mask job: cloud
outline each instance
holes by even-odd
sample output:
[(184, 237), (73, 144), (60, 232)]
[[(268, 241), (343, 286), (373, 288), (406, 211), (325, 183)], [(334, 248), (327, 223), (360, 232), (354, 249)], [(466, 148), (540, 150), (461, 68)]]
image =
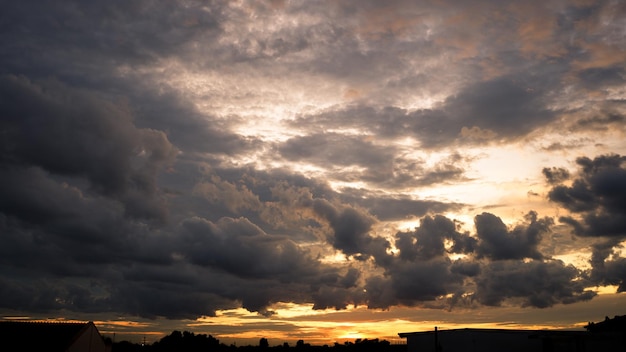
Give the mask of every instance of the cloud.
[[(466, 87), (459, 93), (447, 99), (444, 103), (443, 110), (447, 112), (449, 117), (448, 138), (456, 138), (463, 127), (470, 128), (478, 127), (483, 130), (489, 130), (495, 132), (498, 138), (508, 137), (513, 138), (524, 136), (539, 126), (547, 124), (555, 118), (555, 114), (547, 108), (542, 93), (547, 88), (545, 83), (536, 79), (531, 81), (519, 80), (514, 77), (503, 77)], [(425, 132), (433, 134), (439, 127), (424, 125)], [(431, 143), (437, 143), (434, 139)]]
[(439, 258), (435, 260), (407, 262), (401, 263), (394, 267), (390, 284), (394, 290), (397, 302), (406, 305), (411, 306), (424, 303), (424, 301), (432, 301), (449, 293), (458, 291), (462, 287), (464, 276), (450, 270), (451, 264), (447, 258)]
[(581, 157), (576, 160), (579, 169), (578, 174), (570, 186), (562, 184), (555, 185), (548, 194), (549, 199), (575, 214), (580, 214), (580, 219), (573, 216), (561, 216), (559, 220), (572, 226), (576, 234), (582, 236), (615, 237), (624, 237), (626, 233), (626, 204), (624, 200), (626, 196), (626, 168), (624, 167), (626, 158), (615, 154), (598, 156), (593, 159), (586, 157)]
[(421, 217), (429, 213), (443, 213), (449, 210), (457, 210), (462, 208), (462, 204), (449, 203), (431, 200), (413, 199), (406, 196), (402, 196), (392, 197), (359, 190), (342, 189), (342, 198), (347, 204), (358, 203), (381, 221), (386, 221), (401, 220), (414, 217)]
[(243, 218), (237, 219), (223, 218), (216, 224), (197, 218), (184, 221), (181, 225), (184, 238), (183, 243), (184, 247), (181, 254), (187, 256), (191, 263), (220, 269), (241, 277), (261, 278), (268, 277), (280, 280), (284, 276), (284, 281), (292, 281), (299, 277), (310, 275), (315, 272), (316, 264), (307, 253), (287, 238), (267, 235), (260, 228)]
[[(217, 15), (220, 4), (216, 2), (210, 5), (215, 12), (203, 10), (204, 2), (189, 2), (186, 7), (173, 3), (155, 5), (145, 1), (130, 4), (119, 1), (103, 3), (66, 3), (61, 6), (49, 1), (36, 4), (7, 4), (5, 10), (7, 14), (3, 35), (12, 45), (4, 50), (7, 69), (27, 75), (44, 72), (55, 72), (60, 78), (78, 82), (84, 82), (102, 76), (98, 73), (110, 72), (120, 65), (142, 66), (188, 50), (195, 41), (214, 37), (221, 32)], [(45, 58), (35, 59), (37, 50), (44, 50), (50, 54)], [(80, 76), (86, 71), (90, 71), (90, 76)], [(67, 65), (68, 61), (77, 65)]]
[(538, 251), (537, 247), (542, 238), (543, 234), (549, 233), (553, 220), (549, 218), (538, 219), (537, 212), (530, 211), (525, 217), (526, 223), (518, 225), (509, 230), (499, 217), (489, 213), (483, 213), (475, 217), (476, 232), (478, 239), (477, 254), (494, 260), (531, 258), (538, 259), (542, 259), (542, 254)]
[(258, 210), (261, 206), (258, 196), (254, 194), (244, 185), (237, 185), (227, 181), (223, 180), (218, 176), (212, 176), (210, 181), (197, 183), (194, 188), (194, 193), (201, 195), (214, 203), (219, 202), (230, 211), (235, 214), (242, 210), (247, 209)]
[(590, 261), (592, 268), (590, 278), (595, 285), (617, 285), (617, 292), (624, 292), (626, 281), (626, 262), (623, 257), (620, 257), (616, 250), (621, 246), (616, 239), (610, 238), (611, 239), (597, 243), (592, 246), (592, 255)]
[(460, 143), (480, 145), (495, 142), (500, 139), (517, 139), (525, 136), (539, 127), (548, 125), (557, 118), (556, 112), (550, 109), (546, 95), (553, 83), (546, 78), (535, 77), (531, 79), (510, 75), (479, 82), (462, 87), (459, 91), (431, 109), (422, 109), (411, 111), (390, 106), (378, 109), (363, 106), (349, 107), (344, 110), (323, 113), (317, 116), (303, 116), (293, 122), (294, 126), (323, 126), (327, 128), (356, 127), (384, 138), (415, 137), (424, 148), (442, 148)]
[(313, 202), (312, 207), (315, 213), (328, 222), (332, 230), (332, 234), (328, 241), (332, 243), (333, 247), (342, 251), (348, 255), (369, 254), (368, 248), (373, 239), (370, 233), (371, 228), (376, 220), (367, 214), (351, 207), (344, 207), (338, 208), (327, 201), (322, 199), (318, 199)]
[(610, 111), (603, 111), (597, 114), (590, 117), (581, 118), (573, 128), (574, 130), (579, 129), (587, 130), (606, 131), (611, 128), (615, 128), (619, 129), (623, 126), (626, 119), (622, 113), (614, 112)]
[(542, 172), (546, 179), (549, 184), (556, 184), (561, 183), (569, 179), (570, 175), (569, 171), (564, 168), (559, 168), (554, 167), (550, 168), (542, 168)]
[[(465, 231), (454, 215), (464, 218), (469, 210), (483, 207), (481, 189), (468, 189), (496, 177), (473, 163), (477, 154), (503, 153), (519, 147), (549, 146), (537, 151), (537, 160), (550, 160), (557, 151), (566, 157), (594, 150), (621, 150), (623, 129), (623, 5), (611, 2), (549, 4), (540, 15), (535, 4), (471, 2), (457, 4), (398, 1), (244, 3), (212, 1), (140, 2), (14, 2), (3, 5), (0, 59), (0, 308), (52, 315), (81, 312), (191, 319), (240, 306), (269, 318), (274, 303), (313, 304), (313, 309), (344, 309), (353, 304), (385, 309), (396, 306), (469, 307), (504, 305), (542, 307), (588, 300), (594, 295), (583, 287), (614, 284), (624, 291), (625, 267), (620, 245), (626, 232), (624, 157), (616, 154), (577, 159), (578, 173), (559, 167), (543, 167), (551, 201), (560, 207), (562, 227), (555, 229), (551, 219), (529, 210), (521, 221), (506, 225), (500, 214), (482, 213), (474, 217), (475, 230)], [(568, 242), (567, 251), (592, 246), (591, 270), (587, 272), (550, 258), (563, 254), (555, 240), (566, 224), (585, 240)], [(516, 185), (535, 181), (500, 168), (497, 172)], [(420, 221), (415, 230), (399, 231), (409, 221)]]
[[(422, 218), (420, 222), (420, 226), (416, 228), (414, 232), (401, 232), (396, 234), (396, 239), (395, 246), (400, 250), (399, 259), (408, 261), (423, 260), (429, 260), (437, 257), (441, 257), (448, 253), (469, 253), (473, 252), (476, 245), (476, 240), (467, 234), (460, 233), (457, 228), (457, 224), (451, 220), (441, 215), (433, 217), (427, 216)], [(450, 248), (446, 248), (446, 240), (451, 241)]]
[(585, 281), (577, 280), (581, 275), (580, 271), (571, 265), (566, 265), (560, 261), (543, 261), (533, 260), (529, 262), (506, 260), (490, 262), (483, 266), (480, 274), (476, 279), (476, 291), (473, 298), (482, 304), (490, 306), (499, 306), (506, 300), (518, 301), (521, 306), (528, 306), (540, 308), (546, 308), (558, 303), (567, 304), (588, 300), (595, 296), (595, 292), (585, 289)]
[(156, 174), (174, 160), (177, 150), (160, 131), (136, 128), (129, 113), (101, 98), (74, 90), (57, 81), (35, 83), (23, 77), (8, 76), (1, 79), (0, 86), (4, 99), (1, 105), (2, 127), (6, 132), (2, 146), (2, 164), (15, 166), (37, 166), (57, 175), (83, 178), (88, 181), (91, 190), (117, 199), (125, 204), (125, 211), (129, 216), (164, 219), (167, 213), (164, 201), (158, 193)]
[(354, 179), (361, 179), (379, 181), (391, 177), (391, 162), (393, 155), (393, 147), (378, 146), (373, 143), (366, 141), (361, 137), (353, 137), (337, 134), (325, 133), (291, 138), (278, 148), (281, 155), (291, 161), (308, 161), (318, 165), (348, 166), (361, 166), (367, 170), (359, 174), (353, 174), (347, 177)]
[(590, 89), (600, 89), (613, 86), (618, 86), (622, 84), (625, 76), (626, 76), (626, 70), (621, 66), (615, 65), (617, 66), (589, 68), (578, 72), (578, 77), (581, 81), (580, 84)]

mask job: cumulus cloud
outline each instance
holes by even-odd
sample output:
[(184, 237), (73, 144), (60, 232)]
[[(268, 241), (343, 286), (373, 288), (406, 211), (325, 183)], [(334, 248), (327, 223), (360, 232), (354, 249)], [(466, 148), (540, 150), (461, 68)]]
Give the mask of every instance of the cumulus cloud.
[(560, 221), (572, 225), (577, 235), (588, 236), (610, 237), (614, 236), (622, 238), (626, 233), (626, 202), (626, 190), (624, 186), (626, 178), (626, 158), (619, 155), (603, 155), (591, 159), (587, 157), (581, 157), (576, 160), (579, 170), (578, 174), (570, 186), (562, 184), (555, 185), (549, 192), (549, 199), (575, 214), (580, 215), (580, 219), (573, 216), (560, 216)]
[(551, 167), (553, 168), (542, 168), (542, 172), (546, 179), (549, 184), (556, 184), (561, 183), (569, 179), (570, 175), (569, 170), (562, 168)]
[(499, 217), (489, 213), (483, 213), (475, 217), (476, 232), (478, 239), (477, 254), (494, 260), (509, 259), (519, 259), (528, 258), (541, 259), (542, 255), (537, 248), (543, 234), (548, 233), (553, 222), (552, 218), (547, 218), (539, 219), (537, 212), (530, 212), (525, 217), (526, 223), (518, 225), (509, 230)]
[(332, 234), (329, 240), (335, 248), (340, 250), (349, 255), (369, 254), (368, 248), (373, 239), (370, 233), (371, 228), (376, 220), (366, 213), (350, 207), (337, 208), (327, 201), (319, 199), (314, 201), (313, 206), (314, 212), (327, 221), (332, 229)]
[(2, 127), (5, 134), (2, 145), (3, 164), (13, 167), (40, 167), (56, 175), (85, 178), (89, 183), (89, 189), (119, 199), (125, 206), (126, 213), (130, 216), (164, 219), (167, 213), (163, 198), (159, 196), (155, 175), (175, 159), (177, 150), (168, 140), (164, 133), (156, 130), (136, 128), (129, 113), (97, 96), (75, 91), (59, 82), (53, 81), (38, 84), (23, 77), (9, 76), (2, 79), (0, 89), (3, 93), (3, 101), (1, 105)]
[(417, 139), (424, 148), (441, 148), (461, 143), (466, 145), (491, 143), (503, 138), (516, 139), (525, 136), (537, 128), (548, 124), (556, 119), (558, 115), (548, 107), (544, 92), (550, 89), (552, 83), (538, 78), (532, 81), (514, 76), (497, 78), (460, 88), (459, 92), (432, 108), (412, 111), (389, 106), (379, 109), (368, 107), (349, 107), (342, 111), (324, 112), (317, 116), (304, 116), (293, 122), (295, 126), (324, 126), (328, 128), (347, 127), (357, 127), (384, 138), (403, 137), (409, 136)]
[[(238, 3), (221, 1), (64, 3), (45, 1), (35, 4), (12, 2), (3, 5), (0, 60), (0, 308), (31, 313), (81, 312), (191, 319), (238, 306), (271, 317), (274, 302), (313, 304), (313, 309), (344, 309), (353, 304), (385, 309), (394, 306), (508, 305), (540, 307), (584, 301), (594, 296), (584, 285), (617, 285), (624, 292), (625, 266), (619, 246), (626, 232), (625, 158), (617, 154), (577, 158), (577, 173), (561, 167), (543, 167), (550, 201), (565, 209), (559, 220), (587, 239), (595, 239), (589, 273), (551, 258), (559, 250), (546, 254), (554, 220), (529, 210), (521, 221), (505, 224), (500, 214), (484, 213), (474, 216), (474, 229), (468, 231), (450, 214), (465, 215), (481, 206), (461, 188), (484, 183), (487, 171), (473, 164), (480, 155), (504, 153), (522, 141), (548, 159), (555, 152), (582, 155), (590, 148), (620, 150), (622, 141), (608, 138), (623, 133), (623, 5), (614, 2), (541, 4), (544, 11), (515, 3), (415, 4), (411, 1), (307, 2)], [(400, 231), (406, 221), (420, 221), (416, 229)]]
[[(451, 220), (441, 215), (433, 217), (427, 216), (421, 219), (420, 226), (416, 228), (414, 232), (402, 233), (396, 234), (396, 240), (395, 245), (400, 251), (399, 257), (401, 260), (414, 261), (417, 259), (422, 260), (428, 260), (437, 257), (441, 257), (447, 253), (469, 253), (473, 252), (476, 245), (476, 240), (465, 233), (460, 233), (457, 229), (457, 224)], [(446, 249), (446, 240), (451, 241), (450, 247)]]
[(359, 137), (350, 137), (338, 134), (321, 134), (292, 138), (279, 147), (280, 154), (289, 160), (296, 161), (309, 161), (315, 164), (345, 166), (359, 166), (368, 170), (360, 175), (354, 174), (347, 176), (352, 178), (378, 181), (390, 177), (393, 149), (389, 147), (378, 146)]
[(485, 305), (496, 306), (501, 304), (508, 299), (519, 302), (522, 306), (529, 306), (541, 308), (549, 307), (559, 303), (568, 304), (588, 300), (595, 296), (595, 292), (585, 289), (585, 281), (577, 280), (581, 275), (580, 271), (571, 265), (566, 265), (560, 261), (540, 261), (534, 260), (529, 262), (505, 260), (491, 262), (483, 266), (481, 273), (476, 279), (476, 291), (473, 298)]
[(291, 281), (296, 278), (308, 275), (315, 271), (315, 263), (308, 254), (287, 238), (276, 237), (267, 235), (257, 226), (244, 219), (223, 218), (216, 224), (197, 218), (187, 220), (182, 223), (182, 234), (185, 236), (183, 254), (187, 256), (191, 263), (220, 269), (239, 276), (259, 278), (268, 277), (279, 279), (283, 274), (286, 281)]

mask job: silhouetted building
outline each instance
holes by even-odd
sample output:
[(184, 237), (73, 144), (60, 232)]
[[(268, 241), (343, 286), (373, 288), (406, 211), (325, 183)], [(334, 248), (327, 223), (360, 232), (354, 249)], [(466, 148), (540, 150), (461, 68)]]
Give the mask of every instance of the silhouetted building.
[(13, 351), (34, 351), (57, 352), (110, 352), (111, 346), (106, 344), (95, 325), (91, 322), (85, 323), (43, 322), (9, 321), (2, 321), (0, 325), (0, 350), (8, 352)]
[(589, 331), (593, 333), (604, 332), (617, 332), (626, 333), (626, 315), (621, 316), (616, 316), (612, 319), (607, 316), (604, 321), (595, 323), (591, 321), (585, 328)]
[(407, 352), (472, 352), (476, 351), (485, 352), (497, 351), (518, 352), (584, 352), (607, 351), (626, 351), (626, 341), (623, 333), (592, 334), (584, 331), (525, 330), (497, 329), (474, 329), (467, 328), (463, 329), (438, 330), (422, 332), (399, 333), (400, 337), (407, 338)]

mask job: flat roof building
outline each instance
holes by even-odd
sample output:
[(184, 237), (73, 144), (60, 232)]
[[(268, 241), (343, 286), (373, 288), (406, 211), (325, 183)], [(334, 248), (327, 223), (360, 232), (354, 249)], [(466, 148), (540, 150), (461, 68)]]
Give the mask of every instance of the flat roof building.
[(407, 339), (407, 352), (494, 352), (498, 351), (517, 352), (584, 352), (607, 351), (626, 351), (626, 336), (623, 332), (601, 333), (592, 333), (584, 331), (527, 330), (497, 329), (473, 329), (469, 328), (459, 329), (441, 330), (436, 328), (432, 331), (399, 333), (399, 336)]

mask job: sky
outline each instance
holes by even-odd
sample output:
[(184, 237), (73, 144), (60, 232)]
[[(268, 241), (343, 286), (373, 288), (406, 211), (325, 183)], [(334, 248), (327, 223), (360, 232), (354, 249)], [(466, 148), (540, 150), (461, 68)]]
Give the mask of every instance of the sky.
[(174, 330), (210, 334), (225, 343), (255, 344), (264, 336), (272, 346), (302, 340), (315, 345), (369, 337), (401, 342), (397, 333), (461, 327), (581, 329), (586, 323), (626, 313), (626, 189), (626, 2), (613, 0), (469, 1), (289, 1), (0, 1), (0, 246), (0, 319), (93, 320), (104, 335), (134, 341), (155, 341)]

